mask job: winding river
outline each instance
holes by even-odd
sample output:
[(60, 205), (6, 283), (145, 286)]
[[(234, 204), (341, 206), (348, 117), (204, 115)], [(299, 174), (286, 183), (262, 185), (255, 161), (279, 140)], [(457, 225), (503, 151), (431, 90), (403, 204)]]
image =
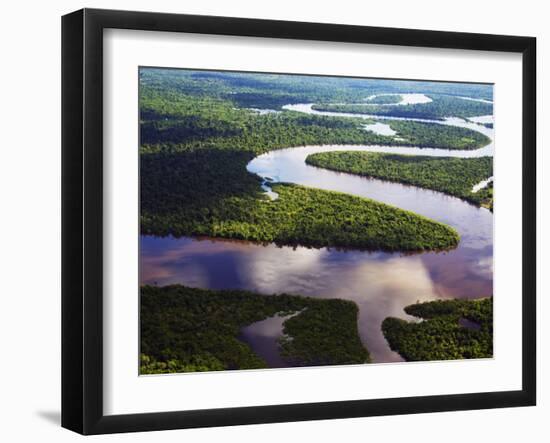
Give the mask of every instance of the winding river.
[[(305, 164), (305, 158), (312, 153), (342, 150), (415, 154), (434, 156), (474, 157), (493, 155), (494, 146), (493, 141), (479, 150), (470, 151), (365, 145), (331, 145), (298, 147), (274, 151), (258, 156), (248, 164), (247, 169), (265, 178), (263, 189), (270, 193), (269, 181), (289, 182), (321, 189), (338, 191), (369, 198), (415, 212), (454, 227), (462, 237), (459, 246), (452, 251), (406, 255), (398, 253), (347, 251), (323, 248), (319, 249), (267, 246), (246, 242), (191, 238), (164, 238), (141, 236), (140, 273), (141, 283), (165, 285), (175, 283), (211, 289), (240, 288), (269, 294), (284, 292), (326, 298), (344, 298), (354, 301), (359, 307), (358, 329), (362, 340), (371, 353), (374, 363), (401, 362), (401, 357), (390, 349), (380, 329), (381, 321), (389, 316), (411, 319), (403, 310), (405, 306), (416, 302), (447, 298), (477, 298), (492, 294), (493, 216), (491, 212), (445, 194), (420, 188), (321, 169)], [(275, 317), (249, 326), (242, 331), (241, 338), (274, 367), (282, 366), (276, 347), (276, 339), (281, 335), (282, 318)], [(376, 116), (312, 111), (311, 103), (284, 106), (288, 110), (314, 114), (374, 118), (379, 121), (393, 118)], [(493, 140), (493, 129), (454, 117), (436, 123), (466, 127), (483, 133)], [(492, 120), (486, 116), (482, 122)]]

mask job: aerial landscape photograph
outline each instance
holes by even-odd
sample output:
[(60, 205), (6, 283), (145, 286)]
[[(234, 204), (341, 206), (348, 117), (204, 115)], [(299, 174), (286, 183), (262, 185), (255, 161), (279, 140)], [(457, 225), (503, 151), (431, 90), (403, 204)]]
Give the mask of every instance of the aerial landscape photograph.
[(494, 123), (493, 84), (328, 76), (282, 73), (260, 73), (153, 67), (139, 67), (140, 249), (140, 342), (139, 371), (140, 375), (236, 370), (449, 361), (493, 358), (493, 191)]

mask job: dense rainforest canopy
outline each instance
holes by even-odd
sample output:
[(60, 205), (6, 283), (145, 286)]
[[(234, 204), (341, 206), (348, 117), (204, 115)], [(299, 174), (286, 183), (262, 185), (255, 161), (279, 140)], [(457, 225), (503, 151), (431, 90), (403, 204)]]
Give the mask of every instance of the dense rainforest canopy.
[(232, 72), (226, 71), (196, 71), (198, 70), (141, 68), (139, 73), (140, 85), (154, 90), (163, 91), (169, 90), (178, 93), (183, 93), (199, 97), (208, 97), (230, 101), (237, 107), (280, 109), (282, 105), (293, 103), (354, 103), (365, 101), (373, 95), (383, 94), (416, 93), (474, 97), (493, 101), (493, 85), (481, 84), (459, 84), (424, 81), (389, 80), (379, 79), (321, 76)]
[(140, 301), (140, 331), (141, 353), (140, 373), (190, 372), (216, 370), (266, 368), (267, 363), (239, 338), (241, 328), (277, 314), (295, 314), (283, 324), (283, 334), (281, 340), (281, 355), (294, 366), (311, 366), (366, 363), (370, 360), (369, 353), (361, 343), (357, 328), (357, 306), (351, 301), (335, 299), (321, 299), (282, 294), (272, 296), (237, 290), (213, 291), (175, 285), (163, 287), (142, 286)]
[(441, 300), (410, 305), (404, 310), (408, 314), (425, 320), (420, 322), (409, 322), (401, 319), (390, 317), (385, 319), (382, 324), (382, 330), (392, 349), (397, 352), (407, 361), (421, 361), (478, 358), (490, 358), (493, 354), (493, 299), (491, 297), (474, 300)]
[[(379, 135), (364, 129), (365, 119), (308, 115), (291, 111), (259, 113), (241, 106), (277, 108), (282, 96), (286, 102), (309, 100), (357, 100), (357, 91), (362, 90), (366, 99), (379, 88), (378, 82), (368, 81), (364, 84), (378, 85), (369, 90), (358, 89), (355, 81), (336, 82), (331, 78), (300, 76), (267, 76), (248, 74), (145, 69), (140, 72), (141, 208), (141, 230), (144, 234), (181, 236), (201, 235), (305, 246), (346, 246), (355, 248), (412, 251), (449, 249), (457, 245), (458, 236), (454, 230), (411, 213), (368, 200), (285, 184), (276, 185), (280, 198), (270, 202), (262, 195), (258, 180), (246, 170), (246, 165), (254, 156), (270, 150), (309, 144), (363, 144), (410, 145), (456, 149), (475, 149), (490, 141), (483, 135), (473, 130), (429, 123), (397, 121), (390, 123), (399, 135), (394, 137)], [(438, 84), (429, 86), (431, 90), (444, 87)]]
[(313, 106), (313, 109), (321, 111), (340, 112), (409, 118), (417, 118), (426, 119), (443, 120), (447, 117), (459, 117), (464, 118), (488, 115), (493, 115), (493, 103), (482, 101), (476, 101), (447, 95), (433, 94), (428, 94), (428, 97), (432, 99), (432, 102), (412, 104), (405, 106), (378, 106), (367, 103), (363, 104), (352, 103), (354, 104), (317, 104)]
[(263, 194), (255, 176), (246, 172), (244, 165), (251, 156), (246, 152), (198, 150), (185, 153), (169, 154), (152, 154), (141, 157), (141, 178), (141, 231), (145, 234), (181, 236), (195, 235), (247, 240), (285, 245), (352, 247), (358, 249), (400, 251), (442, 250), (456, 247), (460, 238), (454, 229), (412, 213), (371, 200), (334, 192), (325, 191), (288, 184), (274, 184), (273, 189), (280, 197), (272, 202)]

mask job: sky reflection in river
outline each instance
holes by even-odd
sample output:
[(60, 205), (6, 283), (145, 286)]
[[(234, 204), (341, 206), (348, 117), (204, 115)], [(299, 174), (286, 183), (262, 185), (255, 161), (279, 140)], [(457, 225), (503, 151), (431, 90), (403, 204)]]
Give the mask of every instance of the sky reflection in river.
[(478, 251), (464, 248), (460, 254), (440, 253), (406, 255), (377, 252), (343, 251), (323, 248), (317, 249), (265, 246), (243, 242), (147, 237), (141, 239), (141, 283), (163, 285), (179, 283), (188, 286), (215, 289), (236, 288), (252, 290), (267, 294), (283, 292), (327, 298), (343, 298), (353, 300), (358, 304), (360, 311), (358, 326), (362, 340), (366, 344), (377, 362), (400, 361), (399, 356), (390, 350), (380, 330), (380, 324), (386, 316), (408, 317), (403, 311), (403, 307), (412, 303), (440, 298), (482, 296), (492, 292), (492, 274), (477, 273), (470, 265), (477, 262), (468, 259), (468, 255), (478, 256)]

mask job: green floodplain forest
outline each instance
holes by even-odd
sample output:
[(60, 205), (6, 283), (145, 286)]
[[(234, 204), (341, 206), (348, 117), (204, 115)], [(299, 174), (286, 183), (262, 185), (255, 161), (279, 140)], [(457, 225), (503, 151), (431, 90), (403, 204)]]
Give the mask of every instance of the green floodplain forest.
[[(368, 152), (328, 152), (311, 155), (305, 160), (308, 164), (327, 169), (383, 179), (440, 191), (492, 209), (492, 184), (476, 192), (471, 191), (475, 185), (493, 175), (493, 162), (491, 157), (467, 158), (426, 157), (422, 156), (388, 154)], [(455, 179), (460, 176), (460, 180)]]
[[(434, 191), (444, 196), (452, 196), (475, 208), (493, 209), (493, 156), (455, 157), (452, 152), (474, 152), (492, 143), (487, 135), (466, 125), (440, 124), (449, 116), (471, 124), (474, 117), (493, 115), (492, 90), (488, 85), (243, 73), (173, 69), (139, 68), (140, 133), (140, 228), (142, 237), (167, 239), (204, 238), (248, 244), (370, 254), (382, 253), (395, 256), (449, 253), (461, 247), (460, 230), (448, 224), (386, 202), (347, 193), (282, 181), (250, 172), (246, 167), (257, 156), (290, 148), (327, 145), (417, 147), (414, 154), (338, 150), (309, 154), (305, 160), (308, 167)], [(358, 326), (360, 311), (357, 302), (336, 296), (319, 298), (298, 293), (275, 293), (230, 287), (192, 287), (177, 281), (170, 284), (142, 284), (140, 291), (140, 374), (269, 368), (268, 362), (241, 336), (243, 328), (276, 316), (286, 317), (277, 340), (278, 352), (288, 367), (376, 363)], [(390, 349), (406, 362), (492, 357), (492, 293), (467, 293), (403, 306), (403, 313), (422, 321), (387, 317), (377, 327)], [(386, 124), (392, 136), (370, 130), (367, 125)], [(422, 149), (450, 152), (450, 156), (422, 156)], [(425, 102), (404, 104), (406, 95), (423, 95)], [(311, 103), (311, 113), (295, 111), (290, 105)], [(266, 182), (276, 199), (265, 193)], [(478, 125), (492, 129), (492, 123), (483, 122)]]

